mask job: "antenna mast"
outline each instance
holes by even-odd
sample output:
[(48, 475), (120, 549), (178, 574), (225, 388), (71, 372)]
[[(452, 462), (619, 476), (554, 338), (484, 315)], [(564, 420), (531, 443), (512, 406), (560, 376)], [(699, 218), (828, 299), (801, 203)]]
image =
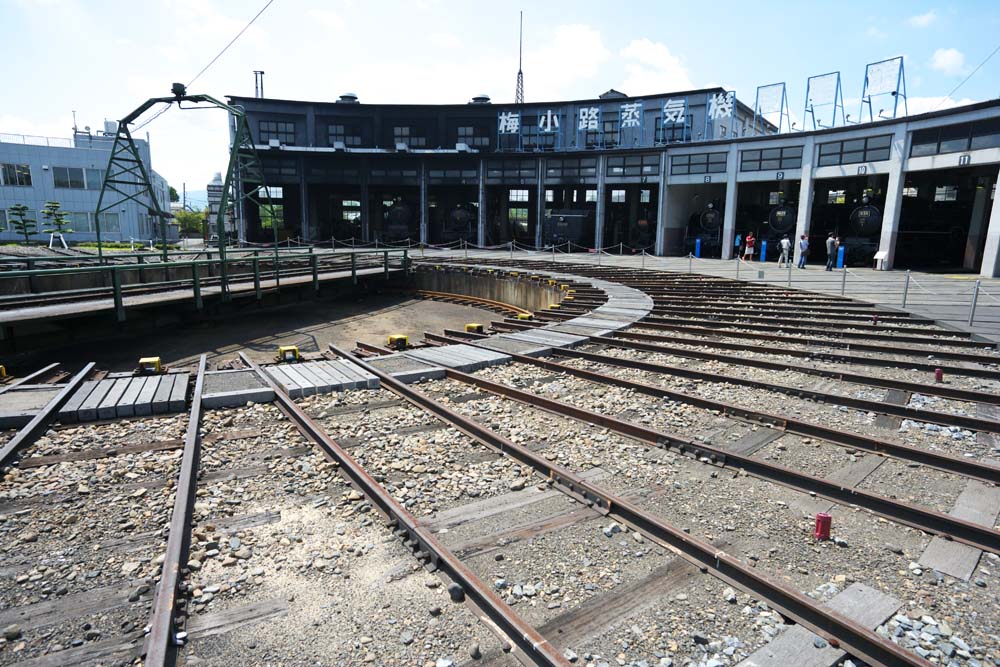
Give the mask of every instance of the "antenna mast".
[(519, 67), (517, 75), (517, 79), (515, 99), (516, 104), (524, 104), (524, 90), (522, 64), (523, 38), (523, 11), (520, 12), (519, 27)]

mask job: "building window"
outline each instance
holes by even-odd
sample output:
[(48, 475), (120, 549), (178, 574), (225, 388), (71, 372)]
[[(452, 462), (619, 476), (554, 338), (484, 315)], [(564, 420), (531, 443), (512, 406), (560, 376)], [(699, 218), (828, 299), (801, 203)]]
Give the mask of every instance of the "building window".
[(618, 114), (609, 114), (604, 116), (602, 121), (603, 129), (602, 139), (604, 147), (613, 147), (619, 145), (619, 125)]
[(513, 189), (509, 191), (509, 201), (514, 202), (529, 202), (529, 191), (526, 189)]
[(803, 150), (801, 146), (793, 147), (741, 151), (741, 157), (740, 170), (745, 172), (760, 171), (772, 171), (801, 168), (802, 154)]
[(515, 230), (522, 235), (528, 234), (528, 208), (516, 207), (512, 208), (508, 209), (508, 221)]
[(293, 178), (297, 176), (296, 160), (289, 160), (281, 159), (279, 160), (269, 160), (264, 163), (264, 173), (265, 177), (282, 179)]
[(534, 179), (536, 176), (536, 161), (533, 159), (515, 160), (491, 160), (487, 162), (487, 178), (500, 178), (509, 180), (528, 179)]
[(554, 201), (554, 191), (552, 190), (546, 189), (545, 192), (545, 201), (548, 203), (553, 203)]
[(659, 169), (659, 155), (655, 154), (639, 155), (620, 157), (609, 157), (607, 161), (606, 176), (654, 176), (658, 175)]
[(727, 154), (723, 153), (706, 153), (686, 155), (679, 155), (671, 157), (671, 175), (703, 174), (710, 173), (722, 173), (726, 172)]
[(13, 186), (32, 186), (30, 167), (26, 164), (2, 164), (0, 167), (0, 185)]
[(594, 189), (587, 189), (585, 192), (585, 202), (597, 202), (597, 191)]
[(946, 186), (939, 186), (935, 188), (934, 202), (958, 201), (958, 188), (955, 186), (948, 185)]
[(334, 146), (336, 142), (342, 142), (347, 147), (358, 147), (362, 145), (361, 131), (359, 126), (343, 125), (328, 125), (328, 146)]
[(827, 203), (830, 204), (842, 204), (846, 203), (846, 191), (842, 189), (840, 190), (828, 190)]
[(654, 132), (654, 141), (661, 144), (670, 143), (680, 143), (690, 139), (690, 130), (693, 120), (693, 114), (687, 114), (685, 123), (670, 123), (664, 126), (662, 116), (655, 117)]
[(820, 144), (819, 148), (818, 166), (830, 166), (889, 160), (890, 150), (892, 135), (879, 135), (881, 136)]
[(546, 178), (563, 178), (596, 177), (596, 158), (582, 158), (578, 159), (550, 159), (546, 161)]
[(71, 167), (53, 167), (52, 169), (54, 184), (55, 188), (98, 190), (101, 188), (103, 179), (100, 169), (87, 169)]
[(1000, 147), (1000, 118), (993, 118), (975, 122), (952, 125), (912, 132), (910, 156), (914, 157), (988, 148)]
[(650, 203), (651, 199), (651, 191), (648, 189), (641, 189), (640, 192), (640, 203)]
[(0, 208), (0, 232), (11, 231), (15, 230), (8, 230), (7, 217), (6, 210)]
[(904, 187), (902, 193), (903, 197), (918, 197), (918, 188), (910, 186), (908, 187)]
[(472, 126), (459, 126), (457, 129), (457, 142), (466, 144), (471, 147), (489, 147), (490, 143), (488, 134), (479, 128)]
[(783, 193), (779, 191), (769, 192), (768, 200), (769, 206), (775, 206), (780, 204), (783, 197)]
[(412, 127), (408, 126), (394, 126), (393, 131), (394, 143), (405, 143), (409, 147), (419, 148), (426, 147), (427, 143), (426, 137), (416, 135)]
[(119, 213), (115, 212), (107, 212), (100, 214), (101, 232), (116, 233), (121, 233), (120, 218)]
[(278, 140), (281, 144), (290, 145), (295, 145), (295, 123), (283, 121), (267, 121), (261, 120), (259, 123), (259, 142), (263, 144), (268, 142), (273, 139)]
[(611, 203), (625, 203), (625, 190), (611, 190)]
[(261, 206), (259, 210), (260, 218), (260, 225), (262, 229), (272, 229), (275, 225), (280, 231), (284, 226), (284, 222), (283, 205), (273, 204), (269, 207), (265, 206)]

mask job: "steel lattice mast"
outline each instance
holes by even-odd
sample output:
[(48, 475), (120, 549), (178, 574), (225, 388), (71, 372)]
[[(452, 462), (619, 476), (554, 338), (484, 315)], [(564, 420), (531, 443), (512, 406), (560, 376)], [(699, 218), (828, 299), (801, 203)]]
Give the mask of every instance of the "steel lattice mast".
[(523, 38), (523, 11), (520, 12), (519, 27), (519, 67), (517, 77), (515, 99), (516, 104), (524, 104), (524, 90), (522, 64)]

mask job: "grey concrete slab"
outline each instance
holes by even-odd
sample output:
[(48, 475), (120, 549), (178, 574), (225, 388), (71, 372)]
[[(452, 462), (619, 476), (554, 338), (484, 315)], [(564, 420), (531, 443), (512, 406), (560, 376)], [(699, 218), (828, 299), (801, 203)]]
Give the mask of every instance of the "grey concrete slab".
[(321, 393), (328, 393), (332, 391), (338, 391), (342, 389), (344, 384), (339, 375), (332, 373), (324, 367), (322, 363), (318, 361), (312, 361), (298, 365), (300, 370), (305, 368), (322, 382), (322, 385), (317, 385)]
[(23, 385), (0, 394), (0, 427), (5, 429), (20, 428), (29, 422), (61, 391), (60, 387), (40, 385), (33, 385), (31, 389)]
[(328, 378), (312, 367), (310, 363), (306, 362), (296, 364), (293, 370), (305, 379), (311, 385), (312, 393), (316, 394), (321, 393), (328, 393), (332, 390), (332, 386)]
[(127, 387), (131, 380), (128, 376), (123, 378), (115, 379), (113, 385), (102, 400), (98, 408), (97, 418), (102, 419), (110, 419), (115, 417), (117, 405)]
[(302, 392), (299, 384), (284, 372), (284, 368), (277, 366), (266, 366), (262, 369), (281, 389), (285, 393), (292, 398), (297, 398), (302, 397)]
[(147, 378), (136, 400), (134, 408), (136, 416), (147, 416), (152, 414), (152, 402), (156, 391), (163, 376), (153, 376)]
[[(934, 537), (918, 561), (923, 566), (968, 581), (974, 573), (982, 554), (980, 550), (957, 542), (946, 540), (940, 537)], [(948, 513), (957, 518), (993, 528), (1000, 513), (1000, 488), (988, 485), (971, 479), (957, 499), (954, 508)]]
[(92, 421), (98, 419), (98, 410), (100, 405), (104, 398), (118, 380), (104, 379), (97, 386), (94, 390), (81, 405), (77, 413), (79, 421)]
[[(798, 667), (833, 667), (847, 655), (842, 649), (833, 647), (803, 626), (795, 625), (739, 663), (737, 667), (787, 667), (791, 665)], [(825, 606), (872, 630), (895, 613), (901, 605), (900, 601), (862, 584), (855, 583), (829, 601)]]
[(169, 402), (169, 412), (180, 412), (185, 410), (186, 404), (188, 385), (190, 374), (185, 372), (176, 376), (174, 383), (172, 387)]
[(536, 343), (509, 338), (504, 335), (499, 335), (476, 340), (474, 344), (484, 346), (497, 351), (535, 357), (547, 356), (551, 354), (551, 347), (540, 346)]
[(170, 395), (177, 377), (175, 374), (167, 374), (162, 376), (151, 403), (152, 414), (161, 414), (169, 412), (169, 407)]
[(129, 417), (135, 415), (135, 402), (145, 382), (145, 378), (141, 377), (133, 377), (119, 400), (116, 409), (116, 415), (119, 417)]
[(446, 367), (469, 372), (481, 369), (489, 366), (511, 362), (511, 356), (500, 353), (484, 350), (461, 344), (409, 351), (404, 354), (413, 358)]
[(525, 340), (552, 347), (572, 347), (586, 342), (587, 338), (570, 334), (560, 333), (555, 331), (543, 329), (533, 329), (512, 334), (508, 337), (520, 340)]
[(344, 359), (337, 359), (327, 363), (337, 371), (344, 374), (350, 378), (357, 378), (359, 383), (358, 388), (377, 389), (380, 385), (378, 377), (370, 373), (351, 361)]
[(81, 386), (68, 400), (63, 406), (58, 414), (58, 418), (61, 423), (74, 423), (78, 421), (77, 413), (84, 400), (86, 400), (92, 391), (96, 388), (99, 383), (98, 381), (86, 381)]
[(307, 396), (317, 394), (313, 381), (305, 376), (296, 369), (293, 364), (287, 364), (282, 366), (283, 373), (298, 386), (301, 396)]
[(559, 325), (546, 328), (547, 330), (574, 335), (585, 336), (604, 336), (613, 333), (614, 329), (600, 328), (572, 323), (565, 323)]
[(335, 389), (339, 391), (345, 390), (355, 389), (368, 386), (359, 377), (351, 373), (340, 364), (336, 364), (328, 360), (316, 362), (316, 365), (333, 380)]
[(243, 406), (249, 403), (265, 403), (273, 401), (275, 397), (274, 391), (269, 387), (260, 387), (256, 388), (247, 388), (202, 395), (202, 406), (206, 408), (222, 408)]
[(428, 379), (440, 379), (446, 377), (444, 368), (399, 354), (393, 354), (366, 360), (367, 363), (381, 371), (386, 373), (405, 383), (410, 383)]
[(267, 386), (254, 370), (244, 369), (221, 371), (209, 371), (205, 373), (203, 387), (203, 394), (211, 394), (244, 390), (257, 389)]

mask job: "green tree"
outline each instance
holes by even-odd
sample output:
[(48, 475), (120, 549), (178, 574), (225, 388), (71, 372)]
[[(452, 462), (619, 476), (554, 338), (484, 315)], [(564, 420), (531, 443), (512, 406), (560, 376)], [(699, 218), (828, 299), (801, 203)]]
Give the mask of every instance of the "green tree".
[(53, 225), (53, 228), (43, 230), (44, 233), (59, 233), (60, 235), (73, 232), (73, 230), (66, 227), (69, 223), (69, 214), (65, 211), (61, 210), (61, 203), (53, 201), (47, 201), (41, 212), (47, 223)]
[(10, 207), (8, 210), (9, 221), (14, 231), (23, 236), (25, 246), (29, 243), (30, 237), (36, 230), (36, 220), (28, 217), (28, 207), (23, 204), (17, 204)]
[(203, 231), (203, 225), (205, 218), (205, 213), (192, 211), (181, 210), (174, 212), (174, 221), (179, 225), (181, 233), (192, 235), (202, 236)]
[(180, 201), (180, 196), (176, 190), (173, 186), (169, 186), (169, 199), (172, 203)]

